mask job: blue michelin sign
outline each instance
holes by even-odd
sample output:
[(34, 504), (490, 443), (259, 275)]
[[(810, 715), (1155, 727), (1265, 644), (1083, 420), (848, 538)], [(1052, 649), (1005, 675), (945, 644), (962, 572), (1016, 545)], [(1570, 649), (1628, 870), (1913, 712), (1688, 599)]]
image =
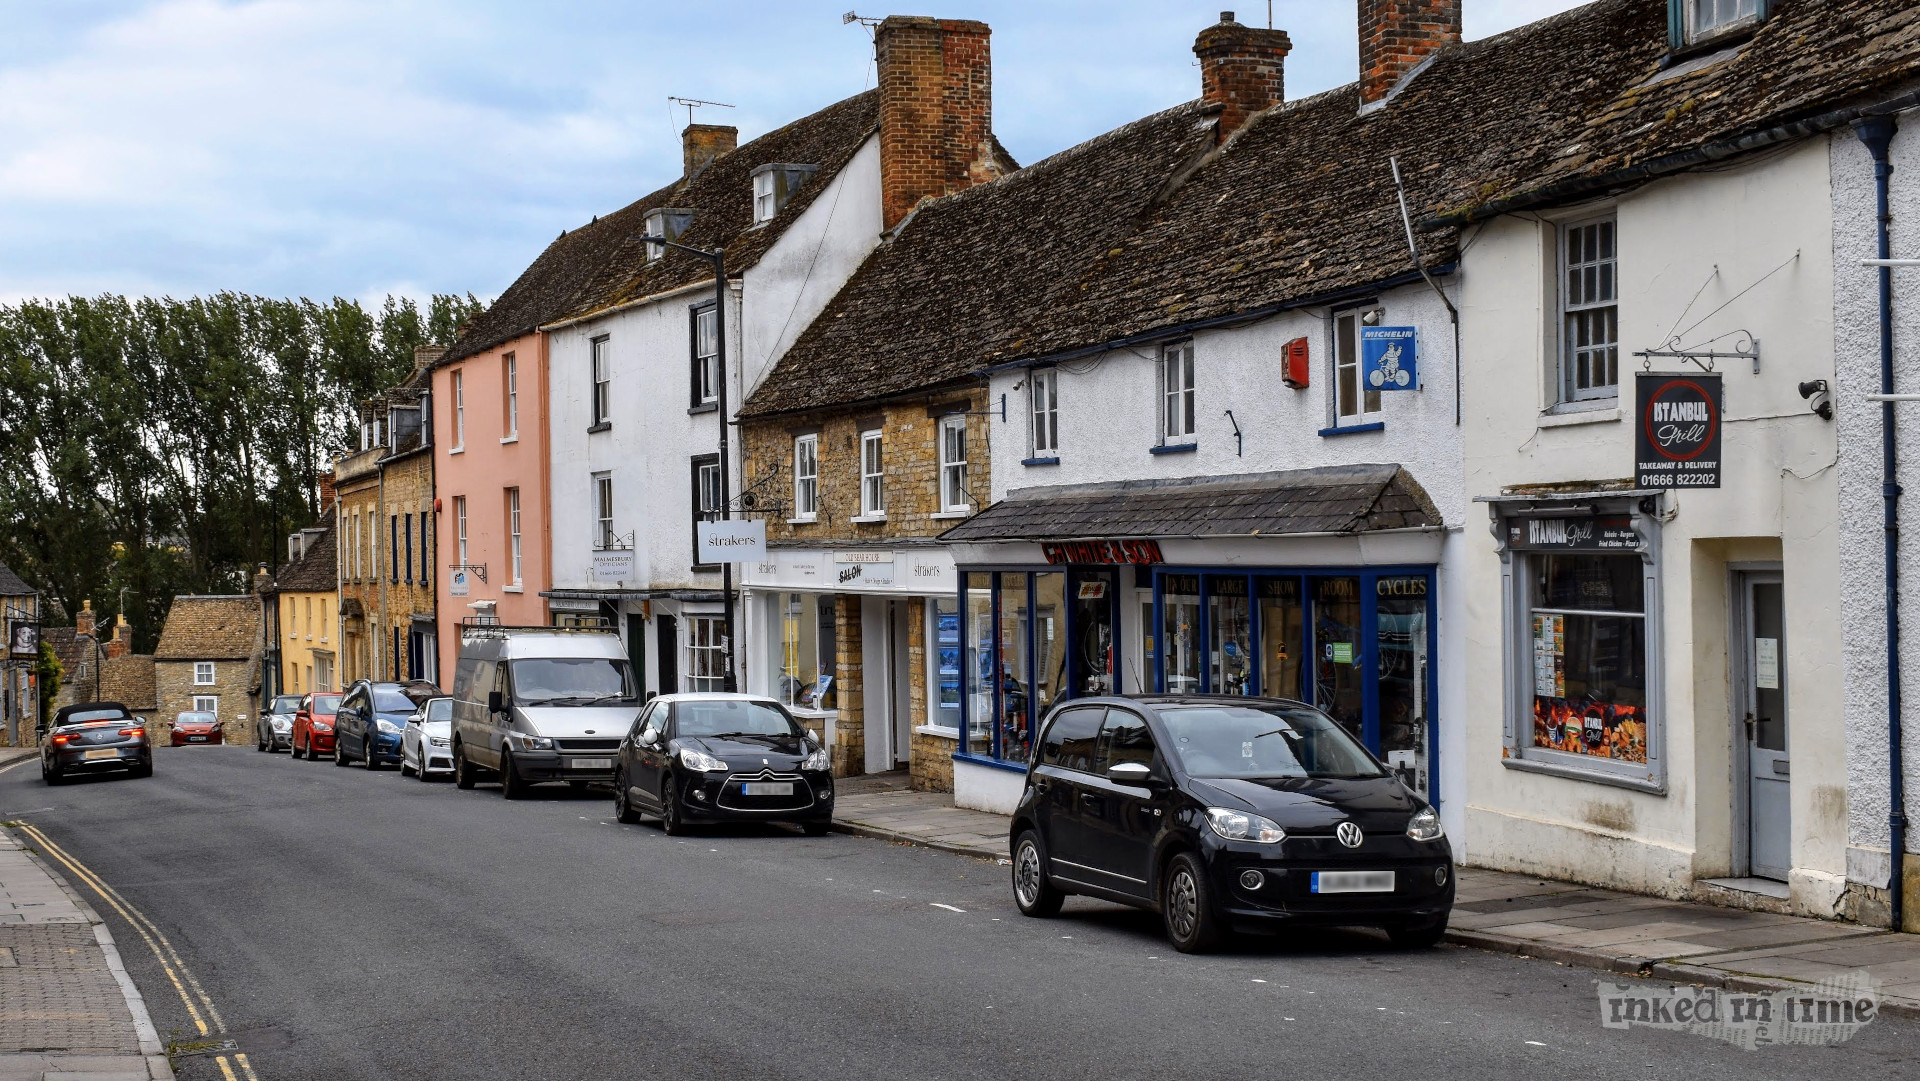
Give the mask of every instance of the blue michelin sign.
[(1361, 331), (1362, 376), (1368, 389), (1386, 391), (1419, 389), (1417, 337), (1416, 327), (1362, 326)]

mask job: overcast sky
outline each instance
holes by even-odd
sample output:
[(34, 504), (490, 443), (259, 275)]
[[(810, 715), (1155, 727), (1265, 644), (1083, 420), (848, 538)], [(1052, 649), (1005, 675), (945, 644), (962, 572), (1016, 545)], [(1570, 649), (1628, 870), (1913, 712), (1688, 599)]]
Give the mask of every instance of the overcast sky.
[[(0, 300), (99, 292), (185, 296), (221, 290), (318, 297), (469, 292), (490, 300), (560, 231), (653, 190), (678, 174), (685, 110), (669, 108), (669, 94), (734, 104), (699, 111), (699, 121), (737, 124), (743, 141), (872, 85), (869, 32), (840, 18), (854, 0), (356, 0), (0, 0)], [(1266, 23), (1265, 0), (946, 0), (902, 6), (900, 12), (983, 19), (994, 28), (995, 130), (1020, 162), (1032, 162), (1130, 120), (1198, 96), (1191, 40), (1229, 4), (1249, 26)], [(1356, 78), (1355, 14), (1352, 0), (1275, 0), (1273, 24), (1291, 33), (1287, 93), (1297, 98)], [(1466, 36), (1481, 38), (1577, 5), (1577, 0), (1466, 0)], [(862, 17), (896, 13), (860, 6)]]

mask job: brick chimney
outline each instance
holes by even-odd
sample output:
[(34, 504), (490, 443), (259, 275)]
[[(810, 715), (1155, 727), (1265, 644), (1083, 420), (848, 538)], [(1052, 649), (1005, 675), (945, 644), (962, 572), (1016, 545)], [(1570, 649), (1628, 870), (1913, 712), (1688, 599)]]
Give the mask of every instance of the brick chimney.
[(1249, 28), (1234, 21), (1234, 12), (1222, 11), (1220, 22), (1201, 31), (1193, 47), (1202, 69), (1202, 100), (1221, 108), (1216, 138), (1222, 143), (1242, 126), (1251, 116), (1284, 101), (1284, 61), (1292, 45), (1285, 31)]
[(881, 22), (875, 37), (880, 103), (879, 121), (882, 187), (883, 228), (891, 230), (924, 198), (937, 197), (995, 179), (1001, 171), (992, 133), (990, 29), (984, 22), (895, 15)]
[(315, 475), (320, 511), (331, 519), (332, 509), (336, 494), (335, 485), (335, 474), (330, 470), (320, 470)]
[(1462, 0), (1358, 0), (1360, 93), (1363, 106), (1381, 101), (1406, 74), (1436, 52), (1462, 42)]
[(705, 166), (717, 158), (734, 150), (738, 144), (738, 128), (731, 126), (700, 124), (691, 124), (682, 131), (684, 159), (684, 179), (690, 183)]
[(415, 348), (413, 356), (415, 368), (417, 372), (425, 371), (431, 368), (449, 352), (448, 347), (433, 345), (420, 345)]
[(123, 615), (117, 615), (113, 638), (106, 644), (105, 654), (109, 659), (125, 656), (131, 652), (132, 630)]
[(96, 614), (91, 607), (91, 600), (83, 600), (83, 609), (75, 616), (75, 629), (77, 635), (90, 637), (94, 635), (96, 627)]

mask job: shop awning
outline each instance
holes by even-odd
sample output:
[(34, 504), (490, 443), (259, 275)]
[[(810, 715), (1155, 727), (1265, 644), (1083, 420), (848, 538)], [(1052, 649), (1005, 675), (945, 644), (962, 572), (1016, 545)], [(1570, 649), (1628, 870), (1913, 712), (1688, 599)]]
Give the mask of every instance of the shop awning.
[(1390, 530), (1439, 529), (1444, 520), (1423, 488), (1398, 464), (1326, 467), (1207, 478), (1181, 478), (1033, 488), (1010, 492), (1008, 497), (941, 535), (949, 543), (1127, 537), (1150, 538), (1246, 537), (1276, 535), (1351, 535)]

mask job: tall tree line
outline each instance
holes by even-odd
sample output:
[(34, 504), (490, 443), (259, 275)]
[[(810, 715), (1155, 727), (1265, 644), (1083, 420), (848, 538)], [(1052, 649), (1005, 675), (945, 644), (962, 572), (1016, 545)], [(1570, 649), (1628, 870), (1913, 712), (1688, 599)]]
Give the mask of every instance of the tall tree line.
[(449, 345), (481, 305), (470, 296), (435, 295), (424, 311), (410, 299), (389, 297), (376, 311), (339, 297), (327, 302), (224, 293), (185, 300), (104, 296), (0, 305), (0, 557), (70, 616), (90, 600), (103, 623), (123, 612), (134, 629), (135, 650), (152, 651), (174, 594), (245, 592), (255, 565), (284, 562), (286, 535), (319, 519), (318, 477), (355, 437), (356, 404), (406, 377), (419, 344)]

